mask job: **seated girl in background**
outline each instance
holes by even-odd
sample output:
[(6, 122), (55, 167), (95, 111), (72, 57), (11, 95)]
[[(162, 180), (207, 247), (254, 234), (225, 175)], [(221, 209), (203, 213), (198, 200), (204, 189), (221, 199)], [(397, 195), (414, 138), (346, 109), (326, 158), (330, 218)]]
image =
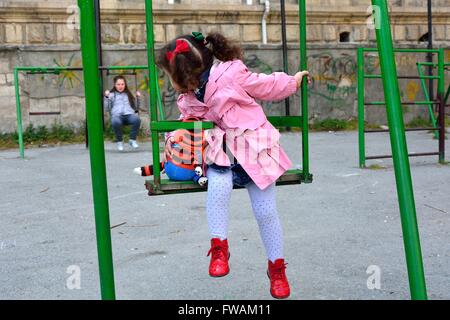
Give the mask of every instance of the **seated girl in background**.
[(111, 91), (107, 90), (104, 94), (104, 107), (105, 111), (109, 112), (111, 116), (111, 123), (115, 136), (117, 144), (117, 149), (120, 151), (124, 151), (122, 127), (125, 125), (131, 125), (131, 130), (129, 140), (129, 144), (133, 149), (137, 149), (139, 146), (136, 141), (140, 126), (141, 121), (138, 115), (141, 94), (138, 91), (135, 98), (128, 88), (125, 77), (119, 75), (114, 78), (114, 86)]

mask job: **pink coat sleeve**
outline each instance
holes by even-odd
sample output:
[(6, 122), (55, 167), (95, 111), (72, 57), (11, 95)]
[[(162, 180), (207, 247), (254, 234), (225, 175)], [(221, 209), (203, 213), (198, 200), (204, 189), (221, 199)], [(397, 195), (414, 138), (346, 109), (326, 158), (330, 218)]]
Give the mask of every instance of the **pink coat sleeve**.
[(191, 116), (200, 118), (204, 118), (208, 110), (207, 106), (205, 104), (198, 101), (193, 93), (189, 93), (185, 94), (180, 94), (177, 101), (178, 108), (184, 118), (186, 118)]
[(282, 72), (276, 72), (269, 75), (261, 73), (254, 73), (248, 70), (248, 68), (240, 61), (236, 61), (235, 79), (239, 84), (248, 94), (257, 99), (265, 101), (277, 101), (282, 100), (294, 94), (298, 90), (297, 86), (297, 82), (294, 77)]

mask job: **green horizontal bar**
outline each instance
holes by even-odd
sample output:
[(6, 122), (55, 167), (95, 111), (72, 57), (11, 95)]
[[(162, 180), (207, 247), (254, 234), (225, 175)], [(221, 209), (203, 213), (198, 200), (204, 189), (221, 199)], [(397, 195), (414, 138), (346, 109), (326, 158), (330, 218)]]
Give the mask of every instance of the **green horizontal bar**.
[[(394, 49), (394, 52), (403, 53), (439, 53), (439, 50), (437, 49)], [(366, 52), (378, 52), (378, 49), (376, 48), (363, 48), (363, 51)]]
[(301, 116), (269, 116), (268, 119), (274, 127), (288, 127), (301, 128), (302, 126), (303, 117)]
[[(214, 123), (209, 121), (197, 122), (168, 121), (152, 121), (151, 124), (151, 129), (160, 132), (166, 132), (179, 129), (194, 129), (199, 126), (205, 130), (214, 128)], [(276, 127), (296, 127), (301, 128), (303, 118), (300, 116), (271, 116), (267, 119)]]
[[(417, 62), (417, 65), (424, 66), (432, 66), (437, 67), (438, 65), (437, 63), (427, 62)], [(444, 66), (450, 66), (450, 63), (445, 63)]]
[(417, 105), (432, 105), (436, 103), (432, 101), (415, 101), (413, 102), (405, 102), (405, 103)]
[[(418, 76), (422, 79), (440, 79), (439, 76)], [(380, 78), (381, 80), (382, 76), (383, 75), (364, 75), (364, 78)], [(399, 81), (400, 80), (402, 79), (400, 75)], [(411, 79), (413, 79), (412, 77)]]
[(41, 67), (37, 66), (35, 67), (15, 67), (14, 69), (18, 71), (52, 71), (57, 70), (61, 71), (68, 70), (80, 70), (80, 71), (84, 70), (80, 67)]
[[(431, 101), (413, 101), (411, 102), (402, 102), (403, 105), (407, 104), (414, 105), (431, 105), (435, 103)], [(386, 105), (386, 103), (382, 101), (375, 101), (373, 102), (368, 102), (364, 104), (366, 105)]]
[(440, 79), (440, 77), (438, 76), (427, 76), (423, 75), (425, 76), (419, 76), (421, 80), (422, 79)]
[(214, 123), (212, 122), (207, 121), (193, 122), (171, 121), (152, 121), (151, 124), (151, 128), (149, 128), (153, 131), (163, 132), (167, 132), (179, 129), (184, 129), (191, 130), (199, 128), (205, 130), (214, 128)]
[(366, 75), (365, 73), (364, 78), (382, 78), (382, 76), (380, 75)]
[(104, 70), (131, 70), (129, 69), (136, 70), (144, 70), (148, 69), (148, 66), (105, 66), (107, 67), (100, 66), (99, 69)]
[[(14, 70), (20, 71), (41, 72), (52, 73), (56, 71), (83, 71), (83, 67), (52, 67), (40, 66), (36, 66), (26, 67), (21, 66), (13, 68), (16, 69)], [(133, 66), (99, 66), (99, 70), (145, 70), (149, 68), (146, 66), (141, 65), (137, 66), (131, 65)]]

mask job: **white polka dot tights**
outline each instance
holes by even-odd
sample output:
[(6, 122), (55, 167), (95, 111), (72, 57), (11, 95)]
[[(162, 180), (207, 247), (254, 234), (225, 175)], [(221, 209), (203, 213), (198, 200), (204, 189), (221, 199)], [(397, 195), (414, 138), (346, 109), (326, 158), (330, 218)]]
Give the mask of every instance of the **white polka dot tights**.
[[(283, 239), (282, 229), (278, 215), (276, 204), (276, 190), (275, 183), (264, 190), (260, 190), (253, 182), (246, 186), (251, 200), (253, 212), (258, 224), (261, 237), (266, 250), (267, 258), (273, 262), (278, 259), (283, 258)], [(223, 240), (227, 238), (229, 215), (229, 205), (233, 186), (231, 169), (224, 173), (219, 172), (209, 167), (207, 173), (208, 181), (207, 204), (206, 202), (207, 214), (207, 218), (211, 236), (213, 238), (219, 238)]]

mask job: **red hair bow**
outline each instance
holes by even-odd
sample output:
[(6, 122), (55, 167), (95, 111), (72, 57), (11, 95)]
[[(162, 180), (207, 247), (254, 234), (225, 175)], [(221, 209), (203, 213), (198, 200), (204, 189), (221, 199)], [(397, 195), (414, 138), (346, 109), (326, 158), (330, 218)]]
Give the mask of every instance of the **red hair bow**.
[(172, 51), (168, 51), (166, 54), (166, 56), (170, 63), (172, 61), (178, 53), (182, 53), (189, 52), (190, 50), (189, 46), (186, 40), (178, 39), (176, 41), (176, 48)]

